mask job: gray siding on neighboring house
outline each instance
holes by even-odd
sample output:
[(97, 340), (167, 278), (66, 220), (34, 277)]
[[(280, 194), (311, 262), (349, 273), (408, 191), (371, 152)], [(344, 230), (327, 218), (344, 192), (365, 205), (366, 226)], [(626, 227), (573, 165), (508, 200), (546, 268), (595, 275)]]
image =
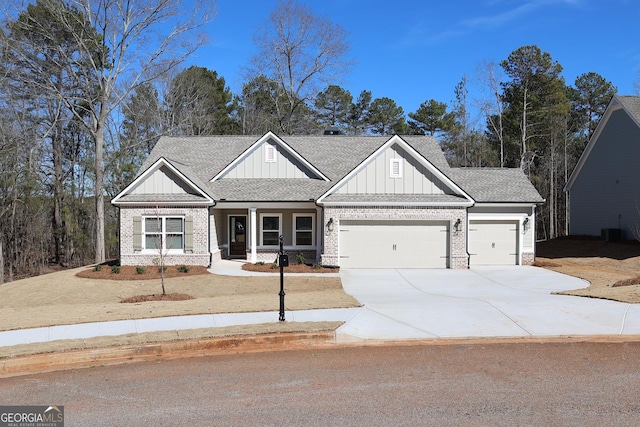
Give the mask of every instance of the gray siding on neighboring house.
[(600, 235), (602, 228), (621, 228), (625, 239), (634, 239), (632, 228), (640, 223), (640, 127), (620, 108), (612, 113), (581, 170), (570, 191), (570, 234), (575, 235)]
[[(383, 152), (361, 170), (336, 192), (342, 194), (446, 194), (446, 186), (432, 174), (429, 170), (395, 143)], [(390, 174), (391, 159), (401, 159), (402, 176), (398, 178), (392, 178)]]
[[(223, 178), (316, 178), (309, 169), (278, 144), (266, 142), (257, 146), (242, 160), (225, 174)], [(269, 162), (265, 159), (265, 145), (272, 145), (276, 150), (275, 161)]]

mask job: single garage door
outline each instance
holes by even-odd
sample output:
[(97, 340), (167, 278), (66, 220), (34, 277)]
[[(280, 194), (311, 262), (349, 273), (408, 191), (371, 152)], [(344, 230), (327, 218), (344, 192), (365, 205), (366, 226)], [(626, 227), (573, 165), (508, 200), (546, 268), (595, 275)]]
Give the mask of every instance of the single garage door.
[(518, 221), (484, 221), (476, 220), (469, 223), (469, 244), (470, 266), (485, 265), (514, 265), (518, 264)]
[(348, 221), (342, 220), (340, 224), (340, 266), (344, 268), (447, 268), (449, 259), (449, 221), (396, 221), (392, 220), (382, 221)]

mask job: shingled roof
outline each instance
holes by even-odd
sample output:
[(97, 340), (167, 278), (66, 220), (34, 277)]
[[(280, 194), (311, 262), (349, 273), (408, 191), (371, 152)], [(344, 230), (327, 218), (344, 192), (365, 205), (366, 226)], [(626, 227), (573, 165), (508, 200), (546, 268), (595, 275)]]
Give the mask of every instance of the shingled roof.
[[(179, 137), (161, 137), (141, 168), (140, 175), (160, 158), (164, 158), (187, 176), (215, 200), (240, 201), (303, 201), (316, 200), (364, 161), (392, 137), (386, 136), (288, 136), (280, 137), (287, 145), (330, 180), (316, 179), (248, 179), (224, 178), (211, 182), (221, 171), (264, 136), (219, 136)], [(431, 163), (437, 169), (459, 186), (477, 202), (543, 202), (542, 198), (519, 169), (466, 169), (450, 168), (436, 139), (430, 136), (401, 136), (402, 140)], [(417, 199), (427, 201), (432, 199), (417, 195)], [(343, 197), (335, 195), (335, 201), (342, 201)], [(449, 196), (446, 200), (452, 200), (457, 196)], [(392, 201), (397, 199), (386, 197), (385, 200)]]

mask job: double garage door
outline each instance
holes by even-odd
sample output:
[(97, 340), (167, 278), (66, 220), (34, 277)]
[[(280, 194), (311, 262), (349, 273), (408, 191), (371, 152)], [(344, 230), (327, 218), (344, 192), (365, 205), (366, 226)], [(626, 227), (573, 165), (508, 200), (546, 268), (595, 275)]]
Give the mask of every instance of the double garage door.
[(469, 262), (470, 266), (486, 265), (513, 265), (518, 264), (519, 258), (518, 225), (518, 221), (475, 220), (469, 221)]
[(449, 264), (449, 221), (419, 221), (371, 220), (353, 221), (343, 220), (340, 224), (339, 244), (340, 248), (340, 265), (344, 268), (447, 268)]

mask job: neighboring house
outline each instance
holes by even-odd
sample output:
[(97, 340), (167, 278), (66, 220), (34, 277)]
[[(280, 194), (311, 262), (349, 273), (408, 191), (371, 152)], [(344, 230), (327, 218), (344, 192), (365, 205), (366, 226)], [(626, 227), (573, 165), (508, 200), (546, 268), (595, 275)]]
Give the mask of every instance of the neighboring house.
[(120, 256), (122, 265), (148, 265), (158, 258), (160, 241), (166, 264), (189, 264), (208, 265), (223, 258), (236, 258), (255, 262), (273, 262), (279, 249), (279, 235), (283, 236), (285, 251), (294, 259), (299, 252), (310, 262), (347, 268), (466, 268), (470, 265), (503, 264), (532, 264), (534, 260), (535, 207), (544, 201), (520, 169), (450, 168), (436, 140), (428, 136), (292, 136), (282, 137), (270, 132), (262, 136), (161, 137), (136, 179), (111, 201), (120, 209)]
[(564, 188), (569, 193), (569, 234), (574, 235), (607, 235), (611, 228), (617, 232), (611, 238), (617, 238), (619, 233), (623, 239), (635, 239), (634, 231), (640, 223), (640, 96), (615, 96), (611, 101)]

